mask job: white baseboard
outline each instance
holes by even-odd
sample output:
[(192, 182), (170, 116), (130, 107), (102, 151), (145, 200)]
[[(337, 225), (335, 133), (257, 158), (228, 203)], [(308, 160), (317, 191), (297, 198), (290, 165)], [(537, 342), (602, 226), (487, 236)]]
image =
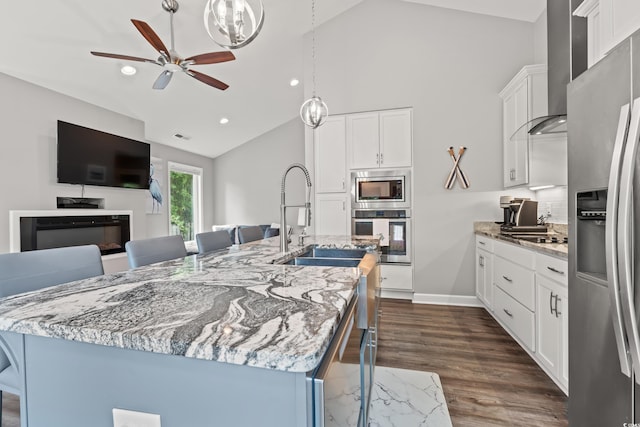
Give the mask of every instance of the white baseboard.
[(440, 294), (432, 294), (414, 293), (412, 302), (420, 304), (429, 304), (446, 305), (463, 306), (482, 307), (484, 306), (476, 296), (464, 296)]
[(412, 300), (413, 296), (413, 291), (403, 291), (386, 289), (382, 289), (381, 292), (381, 297), (384, 298), (399, 299)]

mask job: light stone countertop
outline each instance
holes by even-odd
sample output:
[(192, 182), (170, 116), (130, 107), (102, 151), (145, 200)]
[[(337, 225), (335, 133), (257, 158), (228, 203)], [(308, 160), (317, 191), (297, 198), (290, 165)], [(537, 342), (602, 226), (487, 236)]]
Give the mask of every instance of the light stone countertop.
[[(568, 258), (568, 244), (564, 243), (537, 243), (514, 238), (500, 233), (500, 225), (494, 222), (482, 221), (478, 221), (474, 223), (474, 234), (481, 235), (495, 239), (519, 245), (526, 248), (557, 257), (564, 258)], [(563, 224), (548, 224), (550, 234), (556, 234), (560, 237), (567, 236), (567, 225)]]
[(346, 236), (310, 237), (303, 247), (291, 245), (292, 251), (284, 256), (279, 251), (279, 236), (200, 255), (190, 255), (185, 258), (69, 283), (0, 299), (0, 330), (173, 355), (293, 372), (308, 372), (319, 364), (348, 303), (352, 299), (360, 273), (358, 268), (277, 265), (273, 263), (305, 251), (307, 246), (377, 248), (376, 240)]

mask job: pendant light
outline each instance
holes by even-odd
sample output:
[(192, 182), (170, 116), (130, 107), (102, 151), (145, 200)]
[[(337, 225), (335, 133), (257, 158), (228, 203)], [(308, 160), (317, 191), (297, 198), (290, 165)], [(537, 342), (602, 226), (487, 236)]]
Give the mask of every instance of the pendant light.
[(312, 0), (312, 97), (305, 101), (301, 106), (300, 113), (302, 120), (306, 125), (314, 129), (323, 124), (328, 115), (328, 108), (321, 98), (316, 95), (315, 91), (316, 87), (315, 80), (315, 0)]
[(207, 0), (204, 11), (204, 24), (207, 32), (214, 42), (219, 45), (231, 49), (237, 49), (245, 46), (255, 39), (263, 26), (264, 18), (264, 11), (262, 0)]

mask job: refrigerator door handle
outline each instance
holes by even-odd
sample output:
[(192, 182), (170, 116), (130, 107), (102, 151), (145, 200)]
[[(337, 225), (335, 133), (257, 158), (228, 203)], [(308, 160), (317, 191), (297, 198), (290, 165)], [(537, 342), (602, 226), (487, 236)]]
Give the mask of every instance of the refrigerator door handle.
[(621, 107), (615, 140), (609, 178), (606, 212), (607, 216), (605, 228), (606, 269), (608, 277), (608, 286), (611, 305), (611, 311), (615, 337), (621, 370), (624, 375), (631, 378), (631, 368), (629, 358), (629, 354), (621, 306), (618, 257), (618, 206), (620, 187), (620, 172), (624, 145), (627, 134), (629, 120), (630, 104)]
[[(626, 146), (624, 152), (620, 181), (618, 224), (617, 232), (618, 236), (618, 256), (620, 269), (620, 294), (622, 310), (633, 370), (639, 373), (640, 365), (640, 338), (636, 318), (636, 309), (634, 301), (634, 290), (633, 223), (633, 183), (640, 126), (640, 98), (635, 98), (633, 104)], [(640, 377), (636, 376), (635, 380), (640, 385)]]

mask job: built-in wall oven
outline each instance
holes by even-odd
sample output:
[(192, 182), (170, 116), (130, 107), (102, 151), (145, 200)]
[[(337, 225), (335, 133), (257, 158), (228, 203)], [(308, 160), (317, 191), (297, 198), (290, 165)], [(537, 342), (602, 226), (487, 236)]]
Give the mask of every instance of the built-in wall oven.
[(392, 209), (390, 210), (352, 210), (352, 235), (368, 235), (381, 237), (380, 248), (381, 253), (380, 257), (382, 263), (411, 263), (412, 256), (411, 251), (411, 209)]
[(352, 235), (369, 235), (381, 237), (381, 263), (411, 263), (411, 173), (409, 169), (397, 170), (372, 170), (352, 171), (351, 176)]

